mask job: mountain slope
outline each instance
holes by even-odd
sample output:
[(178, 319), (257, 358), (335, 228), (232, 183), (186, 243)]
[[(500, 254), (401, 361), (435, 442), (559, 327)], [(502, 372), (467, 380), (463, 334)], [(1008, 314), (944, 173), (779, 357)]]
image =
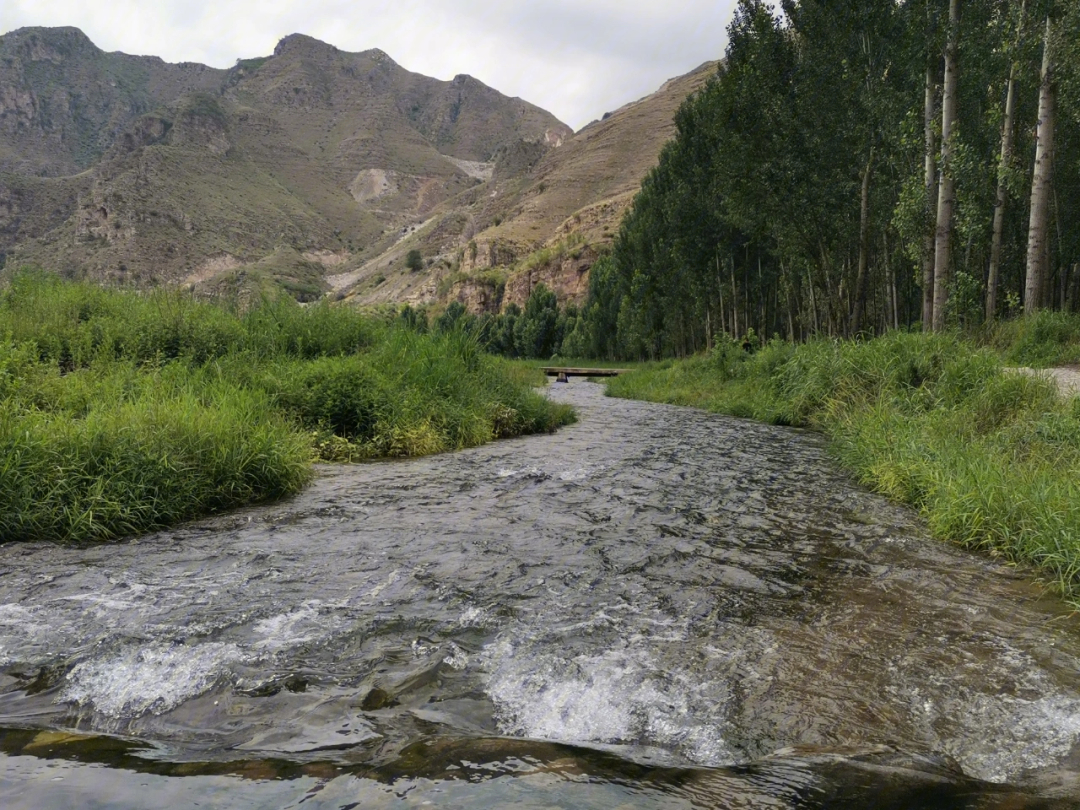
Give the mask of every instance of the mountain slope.
[[(331, 280), (359, 302), (460, 300), (474, 309), (493, 309), (509, 302), (522, 303), (540, 281), (554, 289), (561, 300), (582, 301), (587, 289), (587, 271), (593, 260), (609, 245), (620, 220), (648, 171), (657, 164), (662, 146), (675, 135), (674, 115), (680, 104), (714, 74), (718, 63), (706, 63), (688, 74), (672, 79), (651, 95), (623, 107), (590, 124), (551, 151), (526, 143), (509, 144), (496, 155), (492, 179), (439, 210), (427, 229), (351, 273), (342, 273)], [(440, 260), (431, 274), (419, 277), (402, 270), (402, 258), (410, 248)]]
[[(289, 248), (324, 266), (335, 266), (392, 243), (436, 206), (479, 182), (476, 169), (503, 144), (525, 140), (550, 148), (572, 134), (559, 120), (527, 102), (506, 97), (465, 75), (446, 83), (406, 71), (380, 51), (349, 54), (301, 34), (284, 38), (270, 57), (242, 61), (229, 71), (101, 52), (76, 29), (24, 29), (0, 37), (0, 251), (17, 264), (33, 263), (75, 275), (143, 282), (210, 281), (218, 268), (237, 269)], [(47, 194), (38, 177), (56, 178)], [(53, 198), (48, 215), (40, 209), (45, 197)]]
[(186, 93), (212, 90), (220, 86), (227, 72), (193, 64), (170, 65), (157, 58), (102, 52), (77, 28), (26, 28), (0, 36), (0, 171), (57, 177), (77, 173), (93, 165), (136, 117)]
[[(304, 35), (285, 36), (268, 57), (241, 60), (229, 71), (102, 51), (75, 28), (18, 30), (0, 37), (0, 267), (39, 266), (69, 275), (130, 284), (183, 283), (211, 292), (257, 294), (280, 287), (305, 300), (331, 292), (359, 303), (463, 301), (473, 309), (496, 309), (510, 302), (522, 303), (539, 282), (554, 288), (561, 300), (580, 301), (586, 292), (589, 266), (609, 246), (619, 220), (674, 131), (673, 113), (716, 69), (709, 63), (574, 133), (552, 115), (520, 99), (508, 98), (467, 75), (443, 82), (406, 71), (380, 50), (349, 53)], [(419, 272), (406, 268), (406, 256), (417, 249), (425, 261)]]

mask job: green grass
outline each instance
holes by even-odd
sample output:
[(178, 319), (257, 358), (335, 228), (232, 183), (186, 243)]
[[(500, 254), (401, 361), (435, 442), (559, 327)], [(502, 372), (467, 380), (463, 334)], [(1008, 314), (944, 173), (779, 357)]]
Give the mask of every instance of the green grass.
[(296, 493), (310, 478), (312, 461), (423, 455), (477, 445), (498, 438), (554, 429), (573, 420), (572, 409), (548, 401), (533, 390), (527, 373), (483, 353), (469, 334), (420, 335), (346, 308), (322, 303), (305, 307), (283, 298), (240, 312), (171, 290), (140, 294), (66, 282), (44, 276), (20, 275), (0, 295), (0, 540), (48, 540), (77, 544), (114, 539), (242, 505)]
[(724, 344), (706, 356), (654, 366), (610, 381), (609, 394), (702, 407), (713, 411), (775, 423), (811, 427), (825, 432), (839, 461), (869, 487), (921, 510), (935, 536), (1015, 562), (1033, 565), (1067, 597), (1080, 603), (1080, 399), (1063, 400), (1048, 381), (1004, 371), (999, 354), (956, 335), (891, 334), (865, 343), (817, 341), (798, 346), (774, 341), (750, 356), (733, 344)]
[(1080, 364), (1080, 315), (1049, 311), (1041, 311), (1031, 316), (996, 322), (983, 340), (1000, 352), (1009, 364), (1044, 368), (1055, 365)]

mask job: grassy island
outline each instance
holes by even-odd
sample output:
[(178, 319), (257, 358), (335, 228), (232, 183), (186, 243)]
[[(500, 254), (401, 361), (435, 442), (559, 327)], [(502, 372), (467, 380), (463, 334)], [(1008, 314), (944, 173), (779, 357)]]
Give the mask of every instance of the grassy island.
[(533, 392), (529, 374), (483, 352), (467, 333), (424, 334), (327, 303), (302, 307), (289, 300), (267, 302), (242, 313), (219, 303), (197, 301), (177, 290), (137, 293), (29, 274), (17, 276), (0, 294), (0, 541), (31, 540), (83, 543), (115, 539), (238, 506), (295, 493), (310, 479), (312, 460), (343, 461), (428, 454), (482, 444), (497, 438), (551, 430), (573, 420), (573, 412)]
[[(916, 506), (925, 516), (934, 536), (1014, 561), (1034, 565), (1070, 599), (1080, 602), (1080, 398), (1063, 399), (1050, 381), (1008, 370), (1000, 352), (955, 334), (919, 334), (896, 332), (868, 341), (815, 340), (799, 345), (774, 340), (752, 354), (730, 340), (695, 358), (660, 363), (610, 381), (608, 391), (615, 396), (695, 406), (717, 412), (775, 423), (816, 428), (828, 435), (838, 460), (864, 483), (895, 500)], [(1070, 351), (1039, 339), (1040, 334), (1072, 330), (1061, 314), (1049, 313), (1001, 328), (1008, 362), (1052, 362)]]

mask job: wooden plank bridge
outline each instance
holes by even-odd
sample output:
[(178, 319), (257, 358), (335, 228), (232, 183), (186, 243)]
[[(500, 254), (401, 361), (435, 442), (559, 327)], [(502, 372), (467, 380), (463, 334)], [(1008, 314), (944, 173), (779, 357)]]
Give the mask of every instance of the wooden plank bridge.
[(549, 376), (555, 376), (557, 382), (568, 382), (570, 377), (612, 377), (629, 372), (629, 369), (602, 368), (545, 367), (541, 367), (540, 370)]

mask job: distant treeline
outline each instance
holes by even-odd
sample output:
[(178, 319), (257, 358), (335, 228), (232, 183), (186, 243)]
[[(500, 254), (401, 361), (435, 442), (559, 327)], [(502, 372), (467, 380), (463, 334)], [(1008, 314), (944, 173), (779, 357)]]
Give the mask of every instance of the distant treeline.
[(555, 294), (543, 284), (538, 284), (533, 290), (524, 308), (512, 303), (501, 313), (470, 314), (460, 302), (454, 301), (440, 314), (431, 319), (426, 310), (405, 305), (398, 314), (398, 320), (405, 326), (422, 333), (431, 331), (437, 334), (464, 332), (474, 336), (488, 352), (510, 358), (531, 359), (546, 359), (556, 355), (579, 358), (591, 356), (591, 346), (586, 343), (587, 327), (579, 307), (571, 303), (560, 309)]
[[(783, 0), (780, 14), (761, 0), (740, 0), (729, 33), (726, 58), (714, 79), (683, 104), (676, 117), (677, 137), (668, 144), (621, 225), (612, 254), (593, 266), (588, 301), (581, 310), (563, 314), (561, 353), (613, 358), (680, 356), (708, 347), (720, 333), (802, 339), (814, 334), (849, 336), (917, 325), (936, 330), (1047, 308), (1080, 308), (1080, 2), (1063, 0)], [(543, 354), (542, 347), (515, 323), (515, 351)], [(528, 308), (514, 318), (532, 319)]]

